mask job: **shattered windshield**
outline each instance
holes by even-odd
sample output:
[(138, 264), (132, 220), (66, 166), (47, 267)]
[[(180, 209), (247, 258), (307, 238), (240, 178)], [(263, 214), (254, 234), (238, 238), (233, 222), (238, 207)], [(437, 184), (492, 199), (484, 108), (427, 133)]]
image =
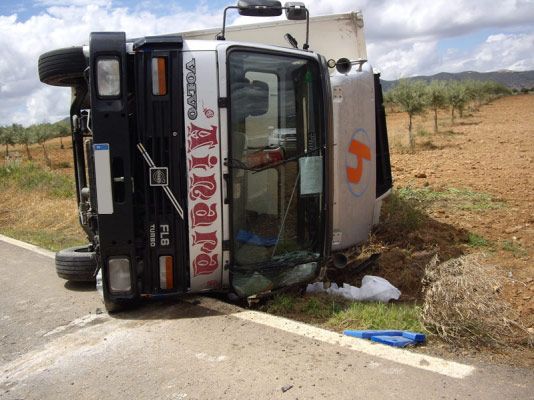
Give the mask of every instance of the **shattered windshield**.
[(316, 61), (284, 55), (264, 54), (247, 51), (234, 51), (229, 54), (231, 156), (228, 161), (231, 173), (231, 179), (234, 267), (242, 271), (266, 271), (315, 261), (320, 257), (323, 246), (323, 195), (324, 145), (322, 137), (319, 66)]

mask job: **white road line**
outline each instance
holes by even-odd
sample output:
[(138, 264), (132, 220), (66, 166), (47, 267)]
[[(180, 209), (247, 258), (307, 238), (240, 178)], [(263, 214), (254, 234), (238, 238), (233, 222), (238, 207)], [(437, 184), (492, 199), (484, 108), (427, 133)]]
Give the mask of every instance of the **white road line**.
[(88, 314), (72, 321), (68, 324), (59, 326), (43, 335), (45, 337), (61, 333), (69, 329), (74, 328), (82, 328), (91, 323), (98, 320), (104, 322), (110, 319), (109, 315), (106, 312), (101, 314)]
[(28, 243), (11, 238), (0, 234), (0, 241), (6, 242), (6, 243), (20, 247), (34, 252), (49, 258), (54, 259), (55, 257), (55, 253), (50, 251)]
[(475, 371), (475, 367), (426, 355), (375, 343), (366, 340), (349, 337), (330, 331), (299, 322), (280, 317), (254, 311), (243, 311), (231, 315), (237, 318), (275, 328), (290, 333), (321, 341), (327, 343), (340, 346), (397, 363), (429, 371), (454, 378), (462, 379), (470, 375)]

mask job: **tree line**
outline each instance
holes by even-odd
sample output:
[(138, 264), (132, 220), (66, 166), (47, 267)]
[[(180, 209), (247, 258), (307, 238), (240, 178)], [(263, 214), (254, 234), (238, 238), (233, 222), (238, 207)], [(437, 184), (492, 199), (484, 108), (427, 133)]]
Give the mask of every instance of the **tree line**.
[[(30, 146), (37, 143), (41, 146), (45, 160), (48, 166), (51, 166), (51, 161), (45, 143), (47, 141), (54, 138), (62, 138), (70, 135), (70, 128), (67, 121), (61, 121), (56, 123), (46, 123), (36, 124), (26, 127), (19, 124), (14, 124), (6, 126), (0, 126), (0, 145), (4, 146), (5, 157), (9, 158), (9, 146), (20, 145), (24, 146), (28, 161), (33, 159)], [(61, 148), (64, 148), (63, 142), (61, 139)]]
[(386, 106), (397, 108), (407, 113), (409, 118), (408, 131), (410, 148), (413, 150), (415, 146), (415, 139), (413, 135), (413, 117), (431, 110), (434, 118), (434, 131), (438, 133), (438, 111), (442, 109), (450, 109), (451, 120), (453, 124), (457, 113), (461, 118), (467, 106), (476, 110), (482, 105), (502, 96), (511, 94), (510, 89), (494, 81), (476, 81), (472, 80), (454, 81), (445, 81), (435, 80), (428, 83), (418, 80), (401, 79), (392, 89), (385, 93), (384, 98)]

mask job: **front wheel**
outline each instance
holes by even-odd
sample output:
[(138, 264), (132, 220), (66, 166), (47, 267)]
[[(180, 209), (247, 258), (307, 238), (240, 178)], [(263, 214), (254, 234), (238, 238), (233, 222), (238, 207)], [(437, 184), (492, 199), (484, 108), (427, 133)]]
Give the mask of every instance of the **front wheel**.
[(96, 255), (91, 245), (86, 245), (84, 246), (77, 246), (61, 250), (55, 254), (56, 271), (58, 276), (69, 281), (86, 282), (95, 282), (95, 273), (97, 265)]
[(54, 86), (74, 87), (76, 86), (85, 85), (84, 74), (87, 64), (82, 47), (77, 46), (55, 50), (43, 54), (39, 57), (38, 64), (39, 77), (42, 82)]

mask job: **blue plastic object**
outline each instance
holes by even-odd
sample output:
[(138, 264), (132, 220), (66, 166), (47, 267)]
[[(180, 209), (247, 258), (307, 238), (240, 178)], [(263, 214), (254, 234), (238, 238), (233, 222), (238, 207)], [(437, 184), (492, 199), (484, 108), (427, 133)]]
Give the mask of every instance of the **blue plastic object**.
[(426, 337), (424, 334), (415, 332), (403, 331), (402, 334), (403, 337), (409, 339), (413, 340), (418, 343), (422, 343), (425, 342), (426, 338)]
[(371, 339), (371, 337), (379, 335), (384, 336), (402, 336), (403, 332), (394, 330), (345, 330), (343, 333), (348, 336), (365, 339)]
[(236, 238), (238, 241), (259, 246), (274, 246), (277, 241), (277, 237), (263, 237), (259, 236), (247, 231), (243, 230), (239, 230), (236, 236)]
[(404, 347), (408, 345), (413, 345), (425, 342), (426, 338), (424, 334), (415, 332), (391, 330), (345, 330), (343, 333), (348, 336), (365, 339), (369, 339), (372, 341), (397, 347)]
[(404, 337), (402, 336), (382, 336), (378, 335), (380, 336), (373, 336), (371, 337), (371, 341), (379, 343), (385, 344), (396, 347), (404, 347), (406, 346), (415, 344), (415, 341)]

